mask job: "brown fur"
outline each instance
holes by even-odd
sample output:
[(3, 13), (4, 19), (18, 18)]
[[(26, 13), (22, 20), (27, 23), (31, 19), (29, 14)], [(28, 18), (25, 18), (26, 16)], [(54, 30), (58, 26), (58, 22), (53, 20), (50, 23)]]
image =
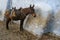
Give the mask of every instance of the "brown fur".
[(14, 8), (12, 10), (14, 9), (14, 11), (12, 12), (12, 16), (10, 11), (9, 13), (10, 10), (6, 11), (5, 14), (4, 14), (7, 20), (6, 21), (6, 28), (9, 29), (8, 26), (9, 22), (12, 20), (21, 20), (20, 26), (20, 30), (23, 30), (23, 24), (24, 20), (28, 14), (30, 14), (35, 17), (36, 17), (35, 11), (34, 8), (34, 4), (31, 8), (31, 4), (30, 7), (26, 8), (22, 8), (18, 9)]

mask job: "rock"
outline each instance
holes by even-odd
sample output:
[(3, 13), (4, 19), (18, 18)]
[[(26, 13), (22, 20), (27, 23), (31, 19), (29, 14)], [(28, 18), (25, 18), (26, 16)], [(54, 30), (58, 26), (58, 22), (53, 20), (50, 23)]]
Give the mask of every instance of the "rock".
[[(24, 27), (24, 29), (31, 33), (34, 35), (38, 37), (41, 37), (41, 35), (44, 33), (44, 29), (46, 27), (46, 23), (48, 22), (49, 16), (50, 15), (50, 10), (47, 11), (45, 11), (41, 9), (40, 11), (40, 8), (36, 9), (36, 14), (38, 15), (35, 18), (31, 16), (30, 14), (29, 17), (27, 17), (27, 19), (25, 20)], [(38, 11), (37, 11), (38, 10)]]

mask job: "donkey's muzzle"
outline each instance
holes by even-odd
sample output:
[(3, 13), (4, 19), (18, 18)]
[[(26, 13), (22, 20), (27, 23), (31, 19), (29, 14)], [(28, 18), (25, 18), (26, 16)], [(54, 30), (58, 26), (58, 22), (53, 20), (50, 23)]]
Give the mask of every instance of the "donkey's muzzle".
[(33, 16), (36, 17), (36, 16), (37, 15)]
[(33, 17), (36, 17), (36, 14), (32, 14)]

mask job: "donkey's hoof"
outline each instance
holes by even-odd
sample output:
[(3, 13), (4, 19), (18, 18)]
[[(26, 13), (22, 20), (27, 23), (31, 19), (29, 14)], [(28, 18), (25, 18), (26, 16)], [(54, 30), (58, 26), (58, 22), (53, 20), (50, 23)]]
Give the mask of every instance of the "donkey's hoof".
[(9, 28), (5, 28), (8, 30), (9, 30)]
[(7, 30), (9, 30), (8, 28)]
[(20, 29), (20, 31), (23, 31), (23, 29)]

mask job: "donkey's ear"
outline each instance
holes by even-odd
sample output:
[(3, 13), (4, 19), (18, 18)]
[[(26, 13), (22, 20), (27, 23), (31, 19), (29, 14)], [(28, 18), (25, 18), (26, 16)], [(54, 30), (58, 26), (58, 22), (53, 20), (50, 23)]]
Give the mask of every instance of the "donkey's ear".
[(34, 7), (36, 5), (33, 5), (33, 9)]
[(21, 10), (23, 8), (21, 7), (18, 9)]
[(31, 9), (31, 5), (30, 3), (30, 7)]

